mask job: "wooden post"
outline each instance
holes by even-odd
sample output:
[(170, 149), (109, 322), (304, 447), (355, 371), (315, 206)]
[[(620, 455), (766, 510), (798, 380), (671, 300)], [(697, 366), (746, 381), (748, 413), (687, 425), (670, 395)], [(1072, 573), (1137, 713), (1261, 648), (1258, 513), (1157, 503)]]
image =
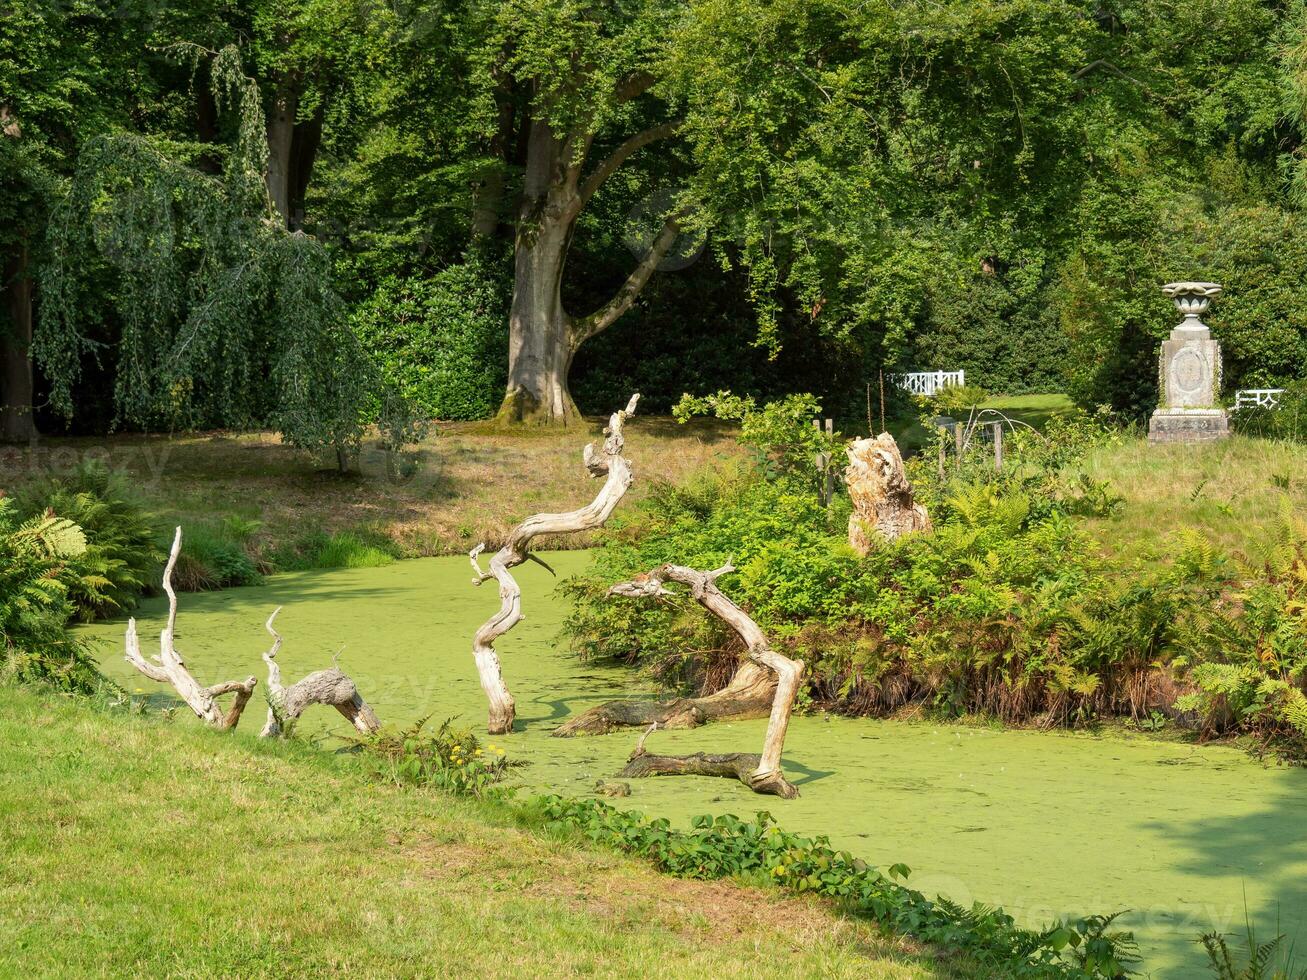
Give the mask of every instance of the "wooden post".
[(1003, 463), (1003, 430), (1001, 422), (994, 422), (994, 462), (996, 472), (1001, 472)]
[(945, 440), (940, 436), (938, 448), (938, 475), (942, 481), (945, 475), (947, 446)]
[(884, 375), (883, 368), (879, 373), (880, 414), (881, 428), (882, 432), (887, 431), (886, 426), (885, 392)]
[[(833, 499), (834, 483), (834, 468), (831, 464), (831, 457), (828, 453), (826, 465), (824, 469), (824, 505), (829, 506)], [(832, 418), (826, 418), (825, 423), (826, 436), (833, 441), (834, 431)]]
[(960, 421), (954, 423), (955, 448), (956, 452), (955, 464), (956, 468), (960, 469), (962, 465), (962, 460), (964, 448), (964, 426)]

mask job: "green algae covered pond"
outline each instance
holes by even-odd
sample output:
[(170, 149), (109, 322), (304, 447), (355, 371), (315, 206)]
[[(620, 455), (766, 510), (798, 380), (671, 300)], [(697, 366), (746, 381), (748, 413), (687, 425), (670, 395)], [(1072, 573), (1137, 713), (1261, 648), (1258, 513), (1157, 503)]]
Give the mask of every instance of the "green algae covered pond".
[[(621, 805), (685, 823), (694, 814), (770, 810), (791, 830), (820, 835), (879, 866), (906, 862), (912, 887), (959, 901), (1001, 904), (1025, 924), (1044, 924), (1053, 917), (1132, 909), (1121, 921), (1135, 930), (1152, 977), (1207, 976), (1198, 937), (1204, 931), (1239, 931), (1247, 908), (1266, 939), (1277, 927), (1307, 951), (1307, 771), (1262, 765), (1234, 749), (1131, 739), (807, 716), (794, 718), (786, 744), (785, 769), (803, 795), (796, 802), (756, 796), (734, 780), (695, 778), (639, 779)], [(369, 569), (291, 573), (275, 576), (263, 586), (180, 596), (177, 644), (203, 683), (265, 673), (259, 656), (269, 643), (262, 623), (277, 604), (284, 645), (278, 658), (288, 682), (326, 665), (343, 645), (341, 663), (386, 724), (452, 717), (480, 729), (486, 712), (470, 652), (471, 633), (498, 605), (493, 583), (474, 589), (466, 558), (434, 558)], [(544, 569), (529, 564), (515, 571), (523, 588), (526, 620), (498, 643), (507, 681), (518, 702), (518, 732), (495, 742), (529, 763), (516, 777), (527, 789), (583, 796), (620, 768), (635, 742), (636, 732), (567, 740), (548, 737), (559, 721), (604, 699), (649, 691), (626, 670), (582, 664), (555, 642), (565, 609)], [(653, 735), (649, 747), (664, 752), (760, 750), (765, 719)], [(104, 670), (132, 691), (165, 695), (122, 661), (122, 623), (84, 628), (99, 641)], [(138, 611), (143, 647), (150, 653), (167, 608), (156, 598)], [(346, 730), (337, 713), (313, 708), (300, 723), (300, 734)], [(548, 557), (562, 577), (582, 569), (586, 554), (574, 551)], [(245, 726), (262, 724), (262, 701), (257, 694)]]

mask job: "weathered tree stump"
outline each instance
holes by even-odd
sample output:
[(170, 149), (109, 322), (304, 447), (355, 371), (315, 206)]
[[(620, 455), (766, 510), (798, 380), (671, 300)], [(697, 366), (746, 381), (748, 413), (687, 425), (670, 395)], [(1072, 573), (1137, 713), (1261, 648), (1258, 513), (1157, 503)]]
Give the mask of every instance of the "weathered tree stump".
[(282, 737), (310, 705), (317, 704), (333, 707), (362, 734), (367, 735), (378, 731), (381, 726), (376, 714), (359, 693), (353, 680), (336, 666), (314, 672), (287, 688), (282, 685), (280, 669), (275, 659), (281, 647), (282, 638), (273, 625), (281, 606), (268, 617), (265, 628), (274, 638), (273, 646), (262, 655), (268, 669), (268, 685), (269, 711), (260, 737)]
[(915, 501), (896, 442), (887, 432), (874, 438), (855, 440), (847, 449), (850, 464), (845, 470), (845, 480), (853, 506), (848, 529), (849, 544), (861, 555), (866, 555), (874, 548), (878, 538), (891, 541), (907, 533), (930, 530), (932, 525), (926, 509)]
[(574, 511), (558, 514), (538, 514), (527, 518), (510, 531), (503, 546), (490, 560), (488, 572), (483, 572), (477, 560), (485, 545), (479, 545), (468, 554), (475, 572), (473, 584), (478, 586), (491, 577), (499, 581), (501, 609), (478, 629), (474, 638), (473, 649), (481, 684), (489, 703), (488, 730), (492, 735), (511, 732), (515, 716), (515, 703), (504, 681), (494, 642), (522, 620), (521, 591), (509, 570), (529, 559), (540, 561), (528, 553), (531, 541), (541, 534), (573, 533), (596, 528), (605, 523), (633, 481), (632, 465), (623, 455), (624, 444), (623, 423), (634, 414), (639, 397), (638, 392), (630, 400), (626, 408), (613, 414), (604, 432), (606, 437), (601, 453), (591, 443), (584, 448), (583, 461), (590, 477), (606, 476), (605, 483), (591, 503)]
[[(127, 661), (148, 678), (157, 682), (170, 684), (197, 716), (216, 729), (225, 730), (236, 727), (257, 683), (257, 679), (251, 676), (244, 681), (231, 681), (207, 687), (197, 683), (174, 644), (177, 609), (177, 597), (172, 585), (172, 576), (181, 548), (182, 530), (177, 526), (162, 584), (169, 601), (169, 613), (166, 627), (161, 634), (161, 653), (147, 660), (142, 656), (134, 618), (129, 619), (125, 640), (125, 653)], [(236, 695), (225, 713), (216, 699), (228, 693)]]
[[(764, 633), (744, 611), (717, 588), (716, 579), (735, 570), (729, 562), (716, 570), (704, 572), (668, 563), (630, 582), (613, 585), (608, 594), (630, 597), (674, 596), (664, 583), (675, 582), (689, 586), (691, 597), (729, 625), (744, 642), (748, 659), (725, 691), (703, 699), (682, 699), (665, 705), (669, 718), (684, 724), (695, 718), (703, 703), (735, 689), (731, 695), (713, 704), (713, 708), (732, 703), (756, 705), (759, 691), (770, 689), (770, 715), (761, 755), (735, 754), (724, 755), (656, 756), (645, 753), (644, 742), (661, 723), (655, 718), (637, 744), (636, 749), (620, 776), (631, 778), (658, 775), (703, 775), (736, 777), (758, 793), (769, 793), (789, 799), (798, 797), (798, 790), (784, 778), (781, 768), (782, 747), (805, 664), (772, 651)], [(663, 709), (631, 708), (632, 702), (613, 702), (586, 713), (587, 725), (596, 725)], [(763, 685), (760, 675), (773, 675), (775, 680)], [(598, 730), (591, 727), (576, 730)]]

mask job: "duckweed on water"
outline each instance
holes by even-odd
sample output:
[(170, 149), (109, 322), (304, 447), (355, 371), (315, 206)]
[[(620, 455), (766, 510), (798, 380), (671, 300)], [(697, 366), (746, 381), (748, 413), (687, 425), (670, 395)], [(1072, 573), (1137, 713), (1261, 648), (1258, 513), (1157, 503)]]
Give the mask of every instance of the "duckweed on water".
[[(1238, 930), (1245, 911), (1307, 944), (1307, 840), (1301, 833), (1301, 814), (1307, 811), (1307, 772), (1263, 766), (1231, 748), (1024, 731), (1003, 731), (809, 715), (795, 718), (787, 740), (786, 767), (803, 795), (796, 801), (768, 804), (788, 832), (829, 836), (833, 845), (883, 868), (900, 861), (913, 869), (909, 885), (927, 895), (1000, 904), (1026, 926), (1125, 908), (1133, 910), (1116, 925), (1135, 930), (1146, 966), (1158, 977), (1205, 976), (1201, 932)], [(469, 637), (497, 602), (493, 592), (472, 587), (466, 558), (405, 561), (387, 567), (278, 574), (259, 587), (181, 597), (177, 643), (202, 675), (257, 672), (267, 638), (261, 623), (281, 603), (282, 671), (293, 679), (325, 666), (343, 645), (341, 662), (386, 724), (405, 725), (428, 716), (480, 729), (486, 709), (472, 663)], [(527, 791), (582, 797), (621, 767), (637, 734), (555, 740), (548, 735), (563, 718), (613, 696), (652, 692), (623, 669), (578, 662), (554, 643), (565, 610), (543, 568), (518, 569), (527, 618), (501, 646), (505, 676), (518, 701), (519, 730), (494, 743), (527, 764), (510, 776)], [(687, 779), (636, 780), (623, 806), (685, 826), (703, 812), (749, 814), (758, 808), (758, 797), (729, 780)], [(756, 750), (766, 723), (761, 719), (655, 734), (650, 744), (668, 752)], [(122, 624), (99, 624), (82, 631), (103, 641), (99, 656), (107, 671), (130, 689), (139, 685), (122, 659)], [(303, 737), (346, 732), (339, 715), (310, 711), (298, 729)], [(156, 634), (167, 609), (154, 599), (137, 612), (143, 635)], [(563, 578), (585, 567), (584, 553), (545, 556)]]

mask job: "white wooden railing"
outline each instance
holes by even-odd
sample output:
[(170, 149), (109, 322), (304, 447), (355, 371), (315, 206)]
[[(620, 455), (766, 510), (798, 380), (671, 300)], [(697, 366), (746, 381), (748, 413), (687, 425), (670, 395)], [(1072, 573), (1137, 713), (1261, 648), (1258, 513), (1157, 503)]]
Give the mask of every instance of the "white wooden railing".
[(1285, 390), (1278, 388), (1269, 388), (1267, 389), (1244, 389), (1236, 391), (1234, 410), (1251, 407), (1259, 407), (1269, 409), (1278, 408), (1279, 399)]
[(965, 372), (962, 370), (952, 371), (915, 372), (899, 375), (896, 380), (900, 387), (913, 394), (928, 395), (933, 395), (942, 388), (965, 385)]

